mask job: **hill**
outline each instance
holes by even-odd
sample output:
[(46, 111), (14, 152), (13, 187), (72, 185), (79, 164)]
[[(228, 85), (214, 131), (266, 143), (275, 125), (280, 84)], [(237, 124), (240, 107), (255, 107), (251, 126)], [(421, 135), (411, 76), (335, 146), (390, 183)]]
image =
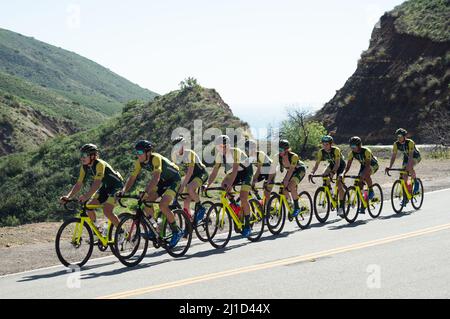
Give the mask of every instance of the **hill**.
[(60, 219), (62, 211), (57, 202), (58, 197), (69, 190), (71, 183), (75, 183), (79, 170), (79, 149), (82, 144), (90, 142), (98, 144), (102, 150), (102, 157), (125, 176), (130, 172), (135, 157), (132, 153), (134, 143), (141, 138), (146, 138), (156, 142), (158, 152), (170, 157), (170, 140), (172, 131), (180, 126), (193, 130), (193, 120), (203, 120), (203, 130), (213, 127), (224, 129), (228, 127), (249, 127), (233, 115), (229, 107), (215, 90), (195, 86), (172, 92), (164, 96), (158, 97), (153, 101), (145, 104), (137, 102), (129, 103), (124, 109), (122, 115), (109, 120), (97, 128), (65, 137), (60, 136), (48, 141), (37, 150), (26, 153), (9, 155), (0, 159), (0, 226)]
[[(7, 30), (0, 29), (0, 93), (2, 97), (11, 96), (22, 104), (49, 117), (68, 122), (76, 130), (82, 130), (93, 127), (110, 117), (118, 114), (126, 103), (130, 100), (137, 99), (148, 101), (154, 98), (157, 94), (132, 83), (107, 69), (91, 61), (76, 54)], [(17, 138), (21, 135), (13, 134), (11, 135), (0, 135), (0, 141), (10, 141), (10, 145), (0, 151), (0, 156), (16, 151), (21, 151), (24, 141)], [(33, 117), (35, 112), (29, 112), (29, 118), (33, 120), (39, 129), (51, 131), (51, 127), (54, 123), (49, 126), (47, 120), (40, 123), (41, 117)], [(33, 140), (38, 145), (48, 137), (52, 138), (53, 134), (37, 136)], [(19, 124), (21, 120), (15, 114), (10, 114)], [(7, 113), (7, 109), (2, 104), (2, 113)], [(63, 128), (59, 133), (71, 133)]]
[(339, 143), (347, 141), (350, 136), (359, 135), (368, 143), (392, 143), (394, 130), (399, 127), (405, 127), (411, 132), (417, 142), (428, 143), (437, 143), (441, 134), (449, 129), (450, 99), (450, 30), (447, 19), (450, 15), (450, 3), (446, 0), (410, 0), (383, 15), (373, 31), (369, 49), (362, 54), (356, 71), (349, 79), (341, 90), (316, 114), (315, 118), (322, 121), (328, 130), (336, 132), (336, 138)]

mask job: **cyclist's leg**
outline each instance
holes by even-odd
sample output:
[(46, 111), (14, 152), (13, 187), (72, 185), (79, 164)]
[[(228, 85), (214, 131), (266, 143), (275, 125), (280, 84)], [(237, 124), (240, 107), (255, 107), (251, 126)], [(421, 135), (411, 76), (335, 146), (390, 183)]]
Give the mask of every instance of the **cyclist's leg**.
[(116, 187), (112, 187), (106, 188), (104, 192), (100, 194), (99, 199), (98, 197), (99, 202), (103, 205), (103, 212), (106, 217), (114, 224), (114, 226), (118, 227), (120, 222), (118, 218), (114, 213), (114, 209), (116, 205), (116, 200), (114, 196), (115, 193), (120, 190), (123, 186), (124, 185), (117, 185)]
[[(101, 205), (101, 204), (98, 198), (99, 198), (100, 195), (98, 194), (99, 193), (95, 194), (93, 198), (86, 204), (88, 205)], [(96, 219), (96, 215), (95, 210), (86, 210), (86, 212), (93, 223), (95, 223), (97, 218)]]
[[(323, 173), (324, 176), (325, 174), (325, 176), (330, 174), (333, 168), (332, 165), (329, 165), (325, 170)], [(326, 185), (331, 188), (331, 182), (329, 180), (327, 181), (324, 180), (323, 182), (324, 186)]]

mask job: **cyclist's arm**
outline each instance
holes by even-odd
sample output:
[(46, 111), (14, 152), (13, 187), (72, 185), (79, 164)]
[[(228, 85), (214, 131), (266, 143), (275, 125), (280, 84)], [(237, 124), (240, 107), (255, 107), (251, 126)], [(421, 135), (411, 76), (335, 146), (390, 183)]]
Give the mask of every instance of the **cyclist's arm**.
[(344, 172), (344, 177), (350, 169), (352, 165), (353, 159), (354, 158), (349, 158), (348, 162), (347, 163), (346, 168)]
[(228, 185), (228, 188), (231, 189), (232, 185), (233, 185), (235, 180), (237, 176), (240, 165), (240, 164), (235, 162), (233, 165), (231, 174), (230, 175), (230, 185)]
[(316, 172), (319, 166), (322, 159), (322, 155), (321, 157), (322, 152), (319, 150), (317, 154), (316, 162), (314, 167), (313, 168), (311, 172), (311, 175), (314, 175)]
[(194, 170), (194, 165), (190, 166), (189, 164), (188, 169), (181, 185), (180, 190), (182, 191), (187, 185), (193, 174)]
[(138, 159), (135, 163), (135, 167), (132, 174), (130, 176), (127, 180), (122, 190), (122, 193), (126, 193), (132, 188), (136, 181), (138, 176), (139, 175), (142, 168), (140, 163)]
[(258, 164), (257, 169), (253, 177), (252, 184), (253, 187), (256, 183), (256, 182), (261, 174), (261, 166), (259, 165)]
[(391, 157), (390, 166), (389, 164), (389, 169), (391, 169), (395, 162), (397, 155), (397, 147), (396, 142), (393, 147), (393, 152)]
[(66, 200), (71, 199), (80, 192), (81, 188), (82, 188), (85, 177), (85, 171), (83, 167), (84, 166), (81, 166), (79, 175), (78, 179), (76, 183), (72, 188), (67, 195), (61, 198), (61, 200)]
[(93, 184), (92, 184), (90, 189), (83, 197), (86, 199), (88, 199), (92, 197), (100, 188), (102, 184), (102, 181), (100, 180), (94, 180)]

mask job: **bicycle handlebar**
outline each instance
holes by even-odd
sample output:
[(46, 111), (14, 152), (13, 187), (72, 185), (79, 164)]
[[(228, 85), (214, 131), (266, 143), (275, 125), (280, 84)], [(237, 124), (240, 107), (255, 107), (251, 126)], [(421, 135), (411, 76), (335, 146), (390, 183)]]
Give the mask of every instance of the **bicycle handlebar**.
[(402, 174), (406, 174), (410, 175), (409, 172), (404, 169), (396, 168), (392, 169), (391, 167), (391, 169), (387, 169), (387, 171), (385, 172), (390, 178), (392, 175), (388, 173), (391, 171), (398, 171)]

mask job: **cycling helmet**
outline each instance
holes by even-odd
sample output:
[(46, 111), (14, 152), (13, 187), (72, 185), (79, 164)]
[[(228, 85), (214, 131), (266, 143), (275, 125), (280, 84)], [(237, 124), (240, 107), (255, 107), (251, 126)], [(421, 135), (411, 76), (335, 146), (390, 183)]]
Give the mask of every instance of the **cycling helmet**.
[(333, 143), (334, 141), (333, 137), (329, 135), (325, 135), (327, 136), (323, 136), (321, 140), (323, 144), (324, 143)]
[(89, 154), (89, 155), (98, 153), (99, 152), (98, 147), (94, 144), (85, 144), (85, 145), (81, 147), (80, 151), (83, 153)]
[(153, 149), (153, 145), (150, 141), (146, 140), (142, 140), (138, 142), (137, 142), (135, 146), (135, 150), (141, 150), (148, 151)]
[(405, 130), (406, 129), (400, 128), (396, 130), (395, 134), (398, 136), (398, 135), (405, 136), (409, 133)]
[(350, 137), (349, 143), (350, 145), (354, 145), (359, 146), (363, 143), (362, 142), (361, 138), (360, 138), (356, 136), (355, 136), (351, 138)]

